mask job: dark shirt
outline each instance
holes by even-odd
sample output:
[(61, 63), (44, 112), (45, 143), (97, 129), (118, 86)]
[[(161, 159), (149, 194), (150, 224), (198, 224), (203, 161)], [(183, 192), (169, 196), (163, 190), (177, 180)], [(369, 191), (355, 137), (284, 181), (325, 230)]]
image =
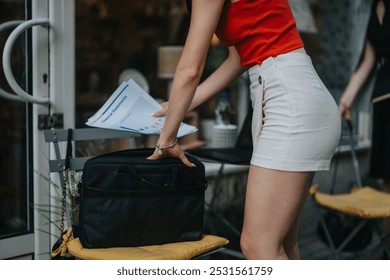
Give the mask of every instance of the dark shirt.
[(375, 0), (372, 5), (371, 14), (367, 30), (367, 37), (373, 46), (378, 67), (378, 69), (376, 81), (372, 96), (372, 98), (378, 97), (384, 94), (390, 93), (390, 0), (384, 0), (385, 8), (385, 13), (382, 24), (380, 22), (377, 15), (376, 11), (377, 3), (381, 0)]

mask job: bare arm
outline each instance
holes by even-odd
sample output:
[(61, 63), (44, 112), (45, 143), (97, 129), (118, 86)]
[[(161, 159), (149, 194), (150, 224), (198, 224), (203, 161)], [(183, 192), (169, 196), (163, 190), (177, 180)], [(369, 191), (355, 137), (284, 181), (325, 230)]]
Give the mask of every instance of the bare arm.
[(374, 66), (375, 62), (375, 53), (372, 45), (367, 39), (366, 41), (364, 51), (363, 58), (358, 68), (355, 70), (351, 76), (347, 86), (342, 95), (339, 101), (339, 110), (341, 116), (347, 119), (351, 119), (351, 111), (350, 113), (351, 106), (356, 97), (357, 94), (363, 85), (366, 81)]
[(191, 104), (190, 111), (203, 103), (214, 95), (218, 93), (224, 89), (240, 75), (247, 70), (240, 65), (240, 58), (235, 48), (236, 47), (229, 47), (229, 56), (207, 79), (198, 86), (193, 100)]
[[(192, 0), (192, 10), (190, 27), (184, 47), (182, 55), (177, 66), (170, 96), (168, 109), (165, 123), (158, 141), (159, 145), (166, 148), (176, 141), (178, 129), (189, 108), (200, 80), (204, 68), (206, 57), (212, 37), (216, 28), (224, 2), (223, 0)], [(188, 166), (192, 165), (185, 156), (179, 145), (175, 145), (170, 148), (163, 149), (163, 157), (167, 156), (178, 157)], [(149, 159), (155, 159), (162, 157), (157, 152), (158, 148)]]
[[(210, 98), (224, 89), (231, 83), (247, 70), (246, 68), (241, 66), (240, 62), (240, 58), (235, 48), (236, 47), (229, 47), (229, 54), (226, 60), (204, 81), (197, 87), (194, 97), (188, 110), (190, 111), (194, 109), (206, 101)], [(165, 115), (167, 110), (168, 102), (163, 102), (163, 109), (155, 114), (155, 116), (160, 116)]]

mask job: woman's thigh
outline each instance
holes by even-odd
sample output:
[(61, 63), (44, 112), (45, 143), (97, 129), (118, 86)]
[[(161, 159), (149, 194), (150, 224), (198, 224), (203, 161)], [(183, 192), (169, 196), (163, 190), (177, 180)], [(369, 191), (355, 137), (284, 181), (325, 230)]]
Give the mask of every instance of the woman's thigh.
[(293, 172), (268, 169), (251, 165), (248, 177), (245, 207), (244, 224), (243, 232), (246, 236), (246, 238), (255, 239), (260, 242), (265, 241), (270, 245), (281, 245), (296, 221), (301, 211), (307, 195), (308, 187), (308, 182), (314, 173), (310, 172)]

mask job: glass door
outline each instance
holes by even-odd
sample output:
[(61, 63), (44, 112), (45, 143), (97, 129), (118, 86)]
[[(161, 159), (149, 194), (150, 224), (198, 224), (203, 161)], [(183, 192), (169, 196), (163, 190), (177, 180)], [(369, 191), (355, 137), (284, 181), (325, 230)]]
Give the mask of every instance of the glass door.
[[(2, 61), (0, 69), (0, 146), (1, 150), (0, 163), (0, 259), (26, 258), (31, 259), (48, 259), (52, 245), (60, 235), (56, 223), (58, 216), (57, 207), (59, 203), (57, 186), (59, 180), (49, 174), (48, 161), (54, 153), (44, 139), (44, 131), (54, 127), (74, 128), (74, 0), (0, 0), (0, 46)], [(61, 122), (53, 122), (54, 117), (61, 116)]]
[[(32, 191), (30, 183), (31, 171), (26, 168), (31, 159), (28, 155), (29, 146), (27, 138), (31, 129), (31, 124), (29, 116), (31, 112), (31, 106), (27, 103), (17, 99), (6, 81), (2, 67), (0, 67), (0, 93), (4, 94), (0, 98), (0, 151), (0, 205), (0, 259), (17, 257), (32, 258), (33, 246)], [(30, 17), (31, 6), (24, 0), (0, 0), (0, 23), (2, 27), (0, 35), (0, 45), (1, 55), (6, 41), (14, 27), (22, 21)], [(15, 42), (11, 58), (15, 79), (26, 91), (31, 91), (31, 77), (28, 70), (30, 66), (27, 58), (30, 53), (31, 45), (28, 34), (24, 34)], [(11, 95), (8, 99), (6, 94)]]

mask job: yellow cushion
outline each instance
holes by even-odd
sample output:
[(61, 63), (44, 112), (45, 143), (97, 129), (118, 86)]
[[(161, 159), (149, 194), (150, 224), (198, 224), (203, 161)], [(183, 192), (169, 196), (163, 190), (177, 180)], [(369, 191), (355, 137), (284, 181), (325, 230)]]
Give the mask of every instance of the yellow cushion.
[(70, 253), (77, 258), (88, 260), (187, 260), (202, 254), (221, 247), (229, 243), (227, 239), (221, 237), (210, 235), (204, 235), (202, 239), (198, 241), (185, 242), (171, 243), (167, 244), (138, 247), (127, 247), (92, 249), (83, 248), (78, 238), (69, 241), (67, 245)]
[(341, 194), (327, 194), (318, 192), (316, 187), (311, 187), (310, 193), (314, 196), (317, 203), (322, 206), (347, 214), (367, 219), (374, 218), (381, 218), (390, 217), (390, 194), (368, 187), (356, 188), (351, 193)]

